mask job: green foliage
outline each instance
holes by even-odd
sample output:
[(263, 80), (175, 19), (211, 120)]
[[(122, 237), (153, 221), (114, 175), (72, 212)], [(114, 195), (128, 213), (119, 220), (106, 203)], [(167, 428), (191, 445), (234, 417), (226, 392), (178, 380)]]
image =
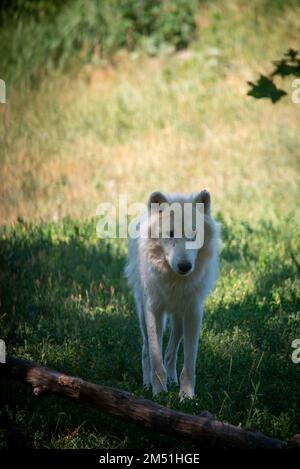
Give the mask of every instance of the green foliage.
[[(95, 222), (81, 223), (65, 219), (61, 224), (29, 225), (20, 220), (13, 228), (2, 228), (0, 245), (1, 279), (1, 336), (6, 340), (8, 353), (35, 360), (56, 369), (93, 381), (125, 389), (137, 395), (151, 398), (151, 393), (141, 387), (141, 339), (134, 303), (123, 275), (127, 244), (123, 241), (99, 241), (95, 234)], [(293, 220), (283, 220), (280, 227), (261, 222), (254, 228), (243, 222), (222, 223), (224, 244), (221, 263), (221, 275), (215, 292), (208, 301), (197, 369), (196, 399), (182, 403), (178, 401), (176, 387), (156, 398), (159, 403), (196, 414), (207, 408), (219, 418), (250, 428), (254, 427), (277, 437), (286, 438), (297, 432), (300, 425), (299, 391), (300, 381), (300, 368), (291, 361), (291, 342), (299, 336), (300, 287), (298, 273), (299, 231)], [(93, 410), (82, 408), (56, 398), (37, 401), (29, 389), (15, 383), (1, 382), (1, 414), (4, 427), (0, 433), (0, 446), (16, 446), (64, 448), (83, 447), (189, 447), (189, 443), (168, 439), (116, 421)]]
[(124, 17), (128, 19), (130, 26), (132, 30), (135, 42), (140, 42), (144, 36), (152, 39), (156, 48), (159, 48), (161, 44), (167, 43), (173, 45), (177, 50), (187, 46), (195, 36), (196, 25), (195, 23), (196, 1), (180, 0), (173, 1), (171, 0), (162, 1), (158, 0), (146, 0), (142, 2), (137, 2), (133, 0), (125, 0), (122, 4), (124, 11)]
[[(2, 8), (1, 20), (3, 27), (0, 32), (1, 74), (7, 80), (16, 80), (41, 77), (48, 70), (54, 67), (64, 67), (79, 60), (79, 63), (110, 56), (119, 49), (125, 47), (130, 49), (140, 46), (152, 53), (157, 53), (165, 44), (177, 49), (185, 47), (194, 39), (196, 30), (196, 1), (180, 0), (145, 0), (141, 3), (134, 0), (96, 0), (53, 3), (46, 1), (38, 2), (27, 0), (14, 2)], [(13, 34), (14, 40), (9, 40)]]

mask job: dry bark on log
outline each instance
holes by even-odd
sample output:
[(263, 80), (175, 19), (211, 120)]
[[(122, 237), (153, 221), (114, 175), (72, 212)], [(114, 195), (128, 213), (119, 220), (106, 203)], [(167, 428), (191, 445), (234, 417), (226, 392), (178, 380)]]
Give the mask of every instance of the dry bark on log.
[(33, 362), (8, 356), (5, 364), (0, 364), (0, 375), (29, 383), (33, 386), (33, 391), (36, 396), (52, 394), (90, 405), (103, 412), (129, 422), (137, 424), (160, 433), (171, 435), (180, 438), (186, 438), (196, 441), (203, 441), (218, 442), (227, 446), (239, 448), (274, 448), (281, 449), (288, 448), (291, 443), (268, 437), (259, 432), (250, 432), (226, 423), (215, 420), (211, 414), (205, 412), (198, 416), (176, 411), (157, 404), (149, 400), (137, 398), (127, 392), (109, 387), (90, 383), (78, 378), (69, 376), (39, 365)]

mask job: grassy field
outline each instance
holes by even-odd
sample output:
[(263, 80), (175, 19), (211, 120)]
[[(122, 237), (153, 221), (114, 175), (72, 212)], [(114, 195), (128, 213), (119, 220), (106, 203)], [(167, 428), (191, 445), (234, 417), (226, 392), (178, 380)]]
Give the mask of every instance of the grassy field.
[[(51, 69), (36, 85), (23, 80), (7, 86), (7, 104), (0, 106), (0, 223), (0, 299), (0, 337), (6, 340), (8, 352), (90, 380), (128, 390), (138, 396), (152, 397), (141, 385), (140, 336), (133, 299), (123, 276), (127, 247), (125, 240), (98, 241), (95, 230), (97, 205), (104, 201), (114, 202), (119, 194), (127, 194), (130, 201), (144, 202), (152, 190), (191, 192), (207, 187), (212, 192), (213, 210), (222, 225), (223, 246), (220, 277), (215, 291), (208, 301), (197, 366), (197, 399), (179, 404), (176, 388), (154, 399), (159, 403), (196, 414), (207, 408), (219, 418), (247, 428), (257, 428), (272, 436), (286, 438), (300, 431), (300, 365), (291, 362), (292, 340), (300, 338), (299, 229), (299, 191), (300, 106), (291, 102), (291, 77), (276, 78), (274, 82), (288, 94), (275, 104), (247, 96), (248, 81), (256, 81), (261, 73), (268, 75), (273, 69), (272, 61), (280, 59), (288, 48), (300, 49), (300, 2), (247, 2), (227, 0), (200, 4), (197, 20), (197, 35), (187, 50), (169, 53), (167, 46), (153, 57), (140, 47), (128, 52), (122, 48), (111, 59), (92, 60), (81, 68)], [(0, 382), (0, 447), (74, 448), (189, 447), (189, 443), (165, 438), (133, 426), (122, 424), (95, 411), (53, 398), (36, 400), (29, 389), (14, 383)]]

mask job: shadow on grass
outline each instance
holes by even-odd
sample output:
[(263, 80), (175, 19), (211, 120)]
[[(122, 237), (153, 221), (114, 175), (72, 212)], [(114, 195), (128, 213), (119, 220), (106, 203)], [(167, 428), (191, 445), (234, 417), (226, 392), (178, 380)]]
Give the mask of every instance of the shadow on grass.
[[(5, 233), (0, 242), (1, 271), (1, 333), (6, 342), (9, 353), (35, 360), (52, 368), (92, 381), (128, 390), (139, 396), (152, 397), (141, 386), (140, 350), (141, 346), (140, 333), (133, 300), (123, 275), (126, 247), (120, 242), (92, 242), (94, 225), (78, 225), (69, 220), (62, 229), (55, 226), (29, 228), (23, 225)], [(253, 393), (253, 367), (264, 353), (259, 372), (260, 390), (259, 406), (267, 408), (270, 415), (286, 412), (300, 420), (297, 399), (300, 382), (290, 358), (290, 339), (295, 327), (290, 316), (295, 307), (295, 298), (286, 292), (282, 310), (275, 305), (273, 291), (293, 278), (293, 268), (282, 265), (258, 277), (255, 292), (247, 295), (241, 300), (233, 300), (229, 308), (220, 301), (211, 313), (206, 316), (198, 363), (197, 401), (179, 405), (176, 389), (167, 395), (158, 397), (157, 402), (194, 413), (205, 408), (233, 423), (246, 422)], [(110, 447), (119, 445), (149, 447), (187, 447), (193, 444), (170, 439), (165, 439), (129, 424), (121, 423), (90, 409), (54, 398), (38, 401), (32, 395), (32, 391), (19, 384), (7, 382), (1, 388), (1, 396), (6, 445), (14, 444), (21, 446), (67, 446), (74, 437), (74, 431), (84, 424), (89, 434), (96, 435), (93, 440), (77, 439), (77, 447), (94, 446)], [(255, 254), (245, 242), (234, 243), (234, 236), (246, 239), (254, 232), (249, 225), (241, 224), (241, 234), (230, 235), (230, 230), (224, 231), (229, 247), (225, 249), (223, 259), (239, 268), (245, 257), (255, 259)]]
[[(204, 387), (210, 390), (211, 396), (220, 396), (220, 390), (224, 391), (225, 417), (228, 418), (228, 412), (232, 412), (234, 418), (230, 421), (239, 423), (233, 419), (239, 415), (247, 425), (246, 415), (250, 411), (250, 422), (254, 421), (257, 415), (264, 416), (266, 433), (275, 431), (266, 422), (278, 419), (277, 425), (282, 427), (281, 432), (285, 427), (285, 419), (291, 421), (286, 427), (290, 426), (286, 434), (298, 431), (300, 426), (300, 410), (299, 401), (300, 377), (299, 370), (292, 361), (292, 342), (299, 334), (299, 320), (296, 316), (300, 306), (299, 295), (299, 286), (297, 286), (297, 268), (291, 263), (272, 265), (267, 273), (257, 274), (254, 289), (238, 299), (233, 298), (229, 304), (220, 302), (206, 315), (201, 353), (204, 371)], [(220, 401), (212, 399), (212, 410), (220, 411)], [(296, 422), (293, 427), (292, 420)]]
[(298, 56), (298, 52), (290, 48), (284, 55), (282, 59), (278, 61), (274, 61), (273, 63), (275, 66), (274, 70), (271, 72), (269, 76), (261, 75), (260, 76), (256, 83), (250, 82), (246, 82), (250, 85), (250, 89), (247, 94), (257, 99), (265, 98), (269, 99), (274, 103), (278, 102), (282, 97), (287, 95), (286, 91), (282, 89), (278, 88), (274, 82), (274, 77), (278, 76), (282, 77), (291, 76), (300, 77), (300, 59)]
[[(90, 243), (94, 227), (82, 228), (69, 221), (59, 234), (52, 227), (30, 228), (22, 225), (3, 236), (0, 242), (1, 271), (1, 336), (5, 339), (8, 353), (31, 359), (50, 367), (95, 382), (133, 390), (140, 385), (140, 340), (138, 323), (123, 273), (125, 261), (125, 252), (120, 246), (107, 242)], [(62, 431), (68, 433), (68, 429), (87, 421), (92, 425), (97, 425), (100, 435), (114, 442), (126, 434), (126, 428), (108, 417), (102, 416), (98, 412), (51, 397), (45, 401), (34, 398), (31, 390), (21, 384), (6, 381), (5, 386), (1, 384), (1, 409), (7, 409), (1, 416), (0, 424), (6, 428), (5, 441), (9, 446), (26, 444), (32, 446), (40, 434), (42, 440), (47, 434), (47, 441), (40, 444), (51, 444), (51, 439)]]

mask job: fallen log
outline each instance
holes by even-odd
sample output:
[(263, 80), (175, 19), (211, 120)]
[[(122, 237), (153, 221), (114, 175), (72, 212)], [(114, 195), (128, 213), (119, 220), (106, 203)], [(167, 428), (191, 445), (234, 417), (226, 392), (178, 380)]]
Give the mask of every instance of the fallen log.
[(148, 429), (164, 434), (196, 441), (202, 441), (217, 442), (227, 447), (244, 448), (257, 448), (284, 449), (297, 444), (297, 438), (293, 440), (294, 443), (271, 438), (259, 432), (246, 431), (236, 426), (218, 421), (208, 412), (204, 412), (199, 416), (183, 413), (157, 404), (149, 400), (137, 398), (127, 392), (106, 386), (98, 385), (50, 369), (30, 361), (8, 356), (5, 364), (0, 364), (0, 375), (20, 381), (30, 383), (33, 387), (33, 391), (36, 396), (51, 394), (87, 404), (94, 407), (103, 412), (126, 421), (140, 425)]

